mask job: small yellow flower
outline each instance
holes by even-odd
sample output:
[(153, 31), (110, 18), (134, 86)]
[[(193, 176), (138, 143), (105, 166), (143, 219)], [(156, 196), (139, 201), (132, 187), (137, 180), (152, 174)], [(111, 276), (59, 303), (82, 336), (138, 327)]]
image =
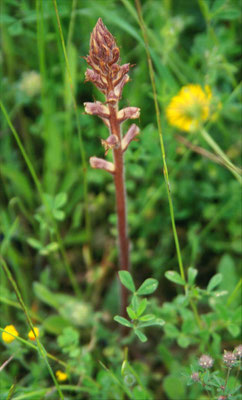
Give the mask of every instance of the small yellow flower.
[(171, 99), (171, 101), (166, 110), (166, 115), (168, 120), (170, 124), (182, 130), (189, 132), (195, 131), (201, 124), (207, 120), (210, 115), (210, 110), (212, 94), (210, 88), (207, 84), (204, 91), (201, 86), (197, 84), (190, 84), (183, 87), (178, 94)]
[(8, 332), (2, 332), (2, 338), (5, 343), (10, 343), (14, 341), (15, 339), (15, 337), (11, 335), (19, 336), (19, 334), (17, 330), (15, 329), (14, 325), (9, 325), (5, 327), (4, 330)]
[(56, 376), (58, 381), (62, 382), (66, 380), (67, 380), (68, 377), (66, 373), (62, 372), (61, 370), (57, 370), (56, 372)]
[(34, 341), (37, 339), (35, 338), (39, 336), (39, 329), (36, 327), (34, 327), (35, 336), (32, 330), (30, 330), (28, 334), (28, 338), (33, 341)]

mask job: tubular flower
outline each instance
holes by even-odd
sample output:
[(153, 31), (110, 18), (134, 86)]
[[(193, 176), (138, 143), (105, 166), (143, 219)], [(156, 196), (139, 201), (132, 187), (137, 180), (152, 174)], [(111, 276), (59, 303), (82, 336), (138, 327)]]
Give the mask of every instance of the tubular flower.
[(57, 380), (61, 382), (66, 381), (68, 377), (66, 373), (61, 371), (62, 370), (57, 370), (56, 373)]
[[(19, 336), (19, 334), (17, 330), (15, 329), (14, 325), (9, 325), (5, 327), (4, 330), (8, 332), (2, 332), (2, 338), (4, 342), (9, 344), (15, 340), (15, 336)], [(11, 335), (15, 335), (13, 336)]]
[[(140, 115), (140, 109), (137, 107), (128, 107), (118, 110), (118, 103), (121, 98), (124, 85), (128, 83), (130, 79), (128, 73), (131, 66), (129, 63), (121, 65), (120, 55), (120, 51), (112, 34), (108, 31), (101, 18), (99, 18), (92, 32), (90, 40), (90, 50), (88, 55), (84, 58), (91, 68), (88, 68), (85, 74), (85, 81), (91, 81), (105, 96), (105, 103), (98, 101), (84, 103), (86, 114), (99, 116), (102, 120), (109, 130), (109, 137), (105, 140), (100, 140), (105, 150), (105, 156), (109, 150), (113, 150), (114, 159), (118, 159), (122, 158), (122, 154), (127, 148), (132, 140), (136, 140), (136, 137), (139, 133), (139, 128), (133, 123), (124, 136), (121, 132), (121, 126), (123, 122), (129, 119), (137, 119)], [(92, 168), (104, 169), (114, 175), (116, 174), (115, 167), (115, 163), (111, 163), (96, 157), (91, 157), (90, 164)]]
[(174, 126), (182, 130), (189, 132), (193, 132), (209, 118), (211, 105), (212, 95), (210, 87), (207, 84), (204, 91), (201, 86), (197, 84), (190, 84), (183, 87), (177, 95), (172, 98), (166, 110), (166, 115), (169, 123)]
[[(34, 341), (37, 339), (35, 338), (39, 336), (39, 329), (36, 327), (34, 327), (34, 333), (33, 332), (31, 329), (28, 334), (28, 338), (33, 341)], [(35, 333), (35, 336), (34, 334)]]

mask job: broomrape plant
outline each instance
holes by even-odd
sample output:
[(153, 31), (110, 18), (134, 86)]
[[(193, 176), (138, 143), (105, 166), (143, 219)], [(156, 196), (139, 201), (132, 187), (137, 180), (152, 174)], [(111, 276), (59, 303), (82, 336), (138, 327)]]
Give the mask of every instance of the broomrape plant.
[[(139, 133), (138, 125), (132, 124), (125, 135), (122, 134), (122, 123), (129, 119), (137, 119), (140, 115), (140, 109), (136, 107), (127, 107), (119, 110), (119, 101), (122, 95), (123, 87), (130, 79), (128, 74), (131, 64), (120, 65), (120, 52), (117, 46), (114, 38), (103, 23), (101, 18), (99, 18), (96, 25), (93, 30), (90, 41), (90, 50), (89, 54), (85, 59), (92, 69), (87, 69), (85, 76), (87, 81), (91, 82), (105, 95), (105, 104), (98, 101), (84, 103), (86, 113), (92, 115), (96, 115), (100, 117), (109, 130), (109, 135), (107, 139), (100, 142), (104, 147), (106, 156), (109, 150), (113, 150), (113, 163), (103, 159), (95, 157), (90, 157), (90, 164), (92, 168), (103, 169), (111, 174), (114, 180), (116, 195), (116, 204), (118, 219), (119, 265), (121, 270), (128, 270), (130, 265), (129, 252), (130, 247), (127, 226), (126, 203), (126, 192), (124, 172), (124, 154), (131, 142), (136, 138)], [(122, 287), (122, 314), (126, 315), (127, 295), (126, 287)]]

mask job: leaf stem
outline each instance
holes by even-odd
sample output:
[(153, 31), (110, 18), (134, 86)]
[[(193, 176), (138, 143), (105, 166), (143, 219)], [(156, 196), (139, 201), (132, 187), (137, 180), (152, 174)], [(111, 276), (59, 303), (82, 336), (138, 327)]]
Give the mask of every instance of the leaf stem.
[[(176, 249), (179, 267), (180, 273), (182, 278), (186, 283), (185, 288), (185, 295), (188, 292), (187, 283), (184, 270), (180, 247), (176, 226), (172, 199), (170, 187), (169, 176), (168, 170), (166, 162), (166, 156), (161, 123), (160, 113), (156, 88), (155, 80), (155, 76), (152, 62), (150, 54), (148, 39), (147, 33), (144, 21), (142, 15), (142, 11), (141, 7), (140, 0), (135, 0), (137, 10), (138, 14), (140, 27), (143, 35), (147, 57), (149, 71), (153, 94), (154, 103), (155, 107), (158, 130), (160, 142), (161, 151), (162, 155), (164, 175), (167, 193), (173, 233)], [(202, 323), (198, 313), (197, 308), (192, 299), (190, 299), (190, 304), (194, 314), (195, 318), (200, 329), (202, 328)]]
[(241, 185), (242, 181), (242, 178), (240, 174), (239, 173), (239, 169), (234, 165), (223, 151), (210, 135), (203, 127), (200, 132), (202, 136), (208, 144), (215, 152), (215, 153), (221, 157), (224, 162), (224, 164), (230, 171)]
[(180, 248), (179, 241), (176, 228), (172, 198), (170, 188), (168, 169), (167, 167), (165, 150), (163, 136), (161, 124), (160, 112), (159, 108), (157, 95), (155, 82), (155, 78), (153, 66), (150, 54), (148, 39), (146, 29), (142, 15), (140, 0), (135, 0), (137, 10), (138, 14), (140, 27), (143, 35), (147, 57), (149, 71), (151, 82), (155, 107), (157, 123), (159, 135), (161, 151), (162, 155), (163, 163), (164, 176), (165, 180), (168, 199), (171, 219), (174, 239), (176, 248), (178, 261), (181, 277), (186, 281), (184, 269), (181, 254)]
[(229, 306), (232, 302), (236, 296), (238, 291), (242, 285), (242, 277), (237, 284), (233, 291), (230, 295), (227, 301), (227, 305)]

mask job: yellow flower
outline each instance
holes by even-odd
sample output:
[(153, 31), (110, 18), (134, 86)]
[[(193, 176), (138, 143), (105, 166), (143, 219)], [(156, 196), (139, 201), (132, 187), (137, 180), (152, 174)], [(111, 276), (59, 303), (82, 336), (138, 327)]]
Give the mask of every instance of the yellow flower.
[(15, 337), (11, 335), (19, 336), (19, 334), (17, 330), (15, 329), (14, 325), (9, 325), (5, 327), (4, 330), (8, 332), (2, 332), (2, 338), (5, 343), (10, 343), (14, 341), (15, 339)]
[(68, 377), (66, 373), (62, 372), (61, 370), (57, 370), (56, 372), (56, 376), (58, 381), (62, 382), (66, 380), (67, 380)]
[(33, 341), (34, 341), (37, 339), (35, 338), (39, 336), (39, 329), (36, 327), (34, 327), (35, 336), (32, 330), (30, 330), (28, 334), (28, 338)]
[(210, 114), (210, 110), (212, 94), (210, 88), (207, 84), (204, 91), (201, 86), (197, 84), (190, 84), (183, 87), (178, 94), (171, 99), (171, 101), (166, 110), (166, 115), (168, 120), (170, 124), (182, 130), (186, 131), (191, 132), (199, 128), (200, 125), (207, 120)]

